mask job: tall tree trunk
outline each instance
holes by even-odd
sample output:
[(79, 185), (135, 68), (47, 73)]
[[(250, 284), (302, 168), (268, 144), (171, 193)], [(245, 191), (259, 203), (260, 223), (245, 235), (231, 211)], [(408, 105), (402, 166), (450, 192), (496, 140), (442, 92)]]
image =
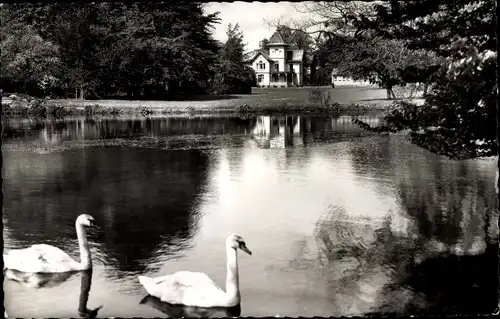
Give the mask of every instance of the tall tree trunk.
[(387, 99), (394, 99), (395, 97), (395, 95), (392, 88), (392, 85), (387, 85), (386, 88), (387, 95)]

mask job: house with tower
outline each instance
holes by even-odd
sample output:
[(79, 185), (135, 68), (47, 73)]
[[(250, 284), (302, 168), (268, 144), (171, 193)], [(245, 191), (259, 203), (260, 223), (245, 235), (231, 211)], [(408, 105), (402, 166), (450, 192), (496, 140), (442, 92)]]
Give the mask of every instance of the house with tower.
[(264, 87), (278, 87), (303, 86), (303, 64), (304, 50), (295, 49), (293, 42), (286, 43), (282, 35), (277, 30), (271, 37), (266, 47), (250, 52), (245, 58), (244, 63), (255, 70), (257, 81), (257, 86)]

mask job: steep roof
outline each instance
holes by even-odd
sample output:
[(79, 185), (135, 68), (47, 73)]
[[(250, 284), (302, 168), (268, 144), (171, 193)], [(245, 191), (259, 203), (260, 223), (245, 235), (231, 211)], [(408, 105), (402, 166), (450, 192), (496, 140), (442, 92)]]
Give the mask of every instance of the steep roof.
[(284, 41), (284, 40), (281, 34), (277, 31), (271, 36), (271, 37), (269, 41), (268, 45), (287, 45)]
[(255, 51), (251, 52), (245, 57), (244, 62), (249, 63), (247, 62), (252, 62), (260, 55), (262, 55), (267, 61), (272, 62), (274, 62), (273, 61), (267, 53), (260, 50), (253, 50)]

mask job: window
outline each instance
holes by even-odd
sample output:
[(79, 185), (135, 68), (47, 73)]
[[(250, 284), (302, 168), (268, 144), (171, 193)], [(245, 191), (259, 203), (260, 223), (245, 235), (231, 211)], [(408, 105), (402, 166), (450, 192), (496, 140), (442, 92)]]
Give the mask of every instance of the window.
[(293, 58), (293, 51), (287, 51), (287, 60), (292, 60)]
[(264, 70), (265, 69), (265, 65), (261, 60), (258, 64), (258, 69)]
[(289, 70), (290, 72), (294, 72), (293, 64), (289, 64)]
[(275, 63), (275, 71), (279, 71), (279, 63)]
[(264, 79), (264, 75), (263, 74), (259, 74), (258, 76), (258, 80), (259, 84), (261, 81), (262, 83)]

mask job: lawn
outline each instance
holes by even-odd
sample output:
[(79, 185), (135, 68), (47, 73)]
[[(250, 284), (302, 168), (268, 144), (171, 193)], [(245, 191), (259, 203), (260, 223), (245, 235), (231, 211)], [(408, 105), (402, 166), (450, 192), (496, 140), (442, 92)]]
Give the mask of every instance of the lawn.
[[(247, 95), (203, 96), (193, 96), (186, 100), (153, 101), (143, 100), (81, 100), (69, 99), (51, 100), (50, 103), (55, 103), (67, 110), (80, 112), (86, 107), (99, 106), (102, 112), (113, 109), (118, 113), (144, 112), (151, 113), (189, 112), (204, 113), (230, 112), (241, 111), (241, 106), (252, 112), (270, 112), (277, 111), (284, 112), (288, 109), (293, 112), (313, 111), (319, 108), (321, 103), (312, 101), (309, 94), (314, 90), (322, 90), (323, 96), (330, 95), (330, 103), (335, 102), (344, 105), (357, 104), (376, 109), (384, 108), (394, 101), (386, 100), (386, 90), (370, 87), (342, 87), (332, 88), (328, 87), (316, 88), (253, 88), (252, 93)], [(3, 98), (2, 104), (11, 104), (9, 99)]]

